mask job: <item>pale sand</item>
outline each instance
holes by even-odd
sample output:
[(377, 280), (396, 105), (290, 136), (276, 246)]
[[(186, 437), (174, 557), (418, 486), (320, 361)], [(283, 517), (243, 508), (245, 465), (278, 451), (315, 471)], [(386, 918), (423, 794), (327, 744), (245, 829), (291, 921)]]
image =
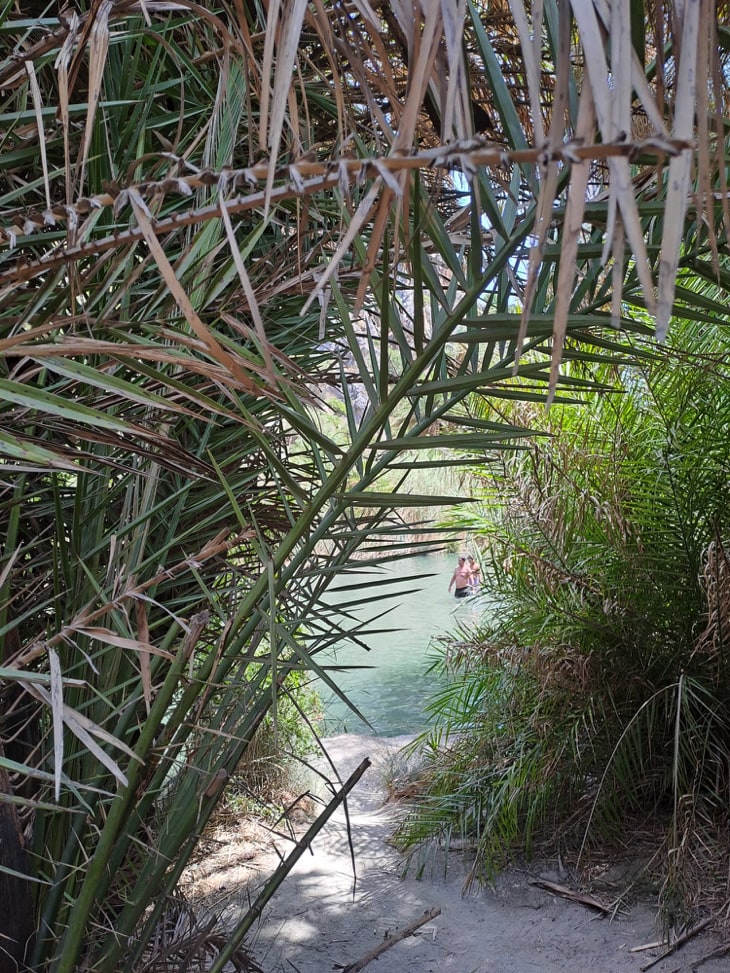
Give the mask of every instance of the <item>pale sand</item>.
[[(611, 920), (599, 916), (595, 911), (531, 884), (539, 877), (570, 887), (570, 878), (548, 863), (523, 869), (511, 868), (499, 877), (494, 887), (479, 887), (462, 894), (468, 861), (451, 851), (445, 876), (443, 860), (432, 859), (419, 881), (413, 869), (403, 878), (403, 860), (387, 841), (400, 810), (398, 803), (384, 803), (383, 770), (405, 738), (384, 739), (347, 734), (324, 741), (343, 781), (368, 756), (373, 763), (348, 799), (351, 831), (356, 856), (357, 880), (353, 893), (353, 874), (344, 813), (339, 809), (294, 868), (268, 906), (247, 944), (266, 973), (327, 973), (353, 963), (431, 909), (441, 909), (440, 915), (415, 934), (395, 944), (367, 966), (368, 973), (637, 973), (663, 951), (657, 948), (633, 952), (632, 948), (657, 941), (654, 902), (633, 903)], [(227, 863), (208, 870), (207, 893), (226, 923), (232, 923), (278, 863), (275, 853), (244, 862), (251, 854), (234, 846), (227, 848)], [(698, 960), (721, 943), (707, 931), (650, 968), (656, 973), (693, 970)], [(729, 973), (730, 953), (699, 965), (700, 973)], [(279, 838), (275, 843), (281, 856), (288, 854), (292, 846)]]

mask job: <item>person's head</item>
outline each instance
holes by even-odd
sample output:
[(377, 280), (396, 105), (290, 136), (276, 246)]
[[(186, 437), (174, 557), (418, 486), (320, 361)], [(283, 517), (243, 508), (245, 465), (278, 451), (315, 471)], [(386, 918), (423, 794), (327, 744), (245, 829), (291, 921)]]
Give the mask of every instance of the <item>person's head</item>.
[(459, 556), (458, 559), (458, 564), (461, 566), (463, 566), (465, 562), (465, 558), (461, 556)]
[(467, 560), (468, 560), (469, 564), (472, 565), (476, 563), (475, 560), (476, 559), (472, 556), (469, 556)]

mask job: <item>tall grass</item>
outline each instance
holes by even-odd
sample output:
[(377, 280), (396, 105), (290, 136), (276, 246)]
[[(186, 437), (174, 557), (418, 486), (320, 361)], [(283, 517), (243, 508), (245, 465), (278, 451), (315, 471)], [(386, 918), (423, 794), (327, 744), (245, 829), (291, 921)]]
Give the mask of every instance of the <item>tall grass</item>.
[[(622, 374), (620, 394), (591, 394), (584, 409), (558, 408), (540, 417), (551, 435), (523, 452), (502, 455), (498, 467), (485, 468), (481, 510), (456, 519), (481, 534), (487, 607), (476, 630), (447, 641), (437, 664), (449, 678), (448, 686), (431, 704), (432, 726), (417, 743), (426, 756), (426, 790), (399, 830), (399, 841), (407, 847), (462, 831), (476, 836), (479, 845), (475, 873), (496, 868), (517, 850), (530, 852), (536, 840), (570, 851), (578, 864), (597, 843), (623, 841), (633, 827), (649, 831), (662, 852), (662, 900), (668, 914), (689, 907), (699, 896), (698, 856), (707, 861), (707, 847), (718, 849), (718, 826), (726, 822), (730, 784), (730, 674), (728, 669), (730, 516), (726, 501), (730, 454), (726, 351), (722, 339), (694, 336), (692, 355), (669, 349), (638, 370)], [(521, 406), (515, 413), (526, 424), (539, 418)]]

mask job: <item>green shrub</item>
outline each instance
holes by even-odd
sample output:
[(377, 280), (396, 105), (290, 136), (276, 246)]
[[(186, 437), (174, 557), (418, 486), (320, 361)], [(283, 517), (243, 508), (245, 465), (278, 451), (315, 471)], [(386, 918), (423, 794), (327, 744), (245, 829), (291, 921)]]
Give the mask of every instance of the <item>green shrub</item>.
[(584, 408), (554, 408), (543, 418), (521, 409), (517, 417), (526, 424), (545, 422), (550, 436), (527, 451), (503, 455), (500, 467), (484, 470), (483, 506), (467, 525), (481, 534), (487, 607), (477, 629), (448, 641), (436, 665), (447, 673), (450, 684), (431, 704), (433, 726), (416, 744), (429, 756), (425, 792), (403, 824), (398, 839), (407, 847), (462, 831), (476, 836), (480, 845), (477, 868), (494, 869), (517, 848), (529, 852), (536, 838), (571, 849), (579, 860), (590, 843), (622, 839), (637, 821), (655, 826), (655, 839), (664, 843), (664, 901), (675, 911), (678, 886), (686, 905), (699, 880), (692, 876), (695, 850), (710, 841), (726, 812), (730, 790), (730, 676), (727, 647), (730, 630), (730, 510), (727, 505), (730, 399), (722, 356), (681, 356), (670, 350), (639, 371), (625, 374), (621, 394), (591, 396)]

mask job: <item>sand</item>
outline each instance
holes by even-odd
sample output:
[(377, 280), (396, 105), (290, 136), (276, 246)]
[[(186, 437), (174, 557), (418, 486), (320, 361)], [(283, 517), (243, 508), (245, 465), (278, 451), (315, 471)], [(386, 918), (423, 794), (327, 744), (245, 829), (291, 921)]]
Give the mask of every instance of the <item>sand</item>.
[[(247, 942), (257, 963), (268, 973), (319, 973), (346, 968), (389, 942), (394, 944), (361, 968), (377, 973), (639, 973), (660, 956), (666, 947), (639, 948), (658, 941), (655, 901), (635, 901), (610, 918), (535, 883), (543, 880), (580, 891), (554, 863), (546, 862), (504, 871), (492, 887), (475, 886), (466, 895), (463, 890), (469, 856), (450, 852), (445, 873), (443, 858), (431, 857), (420, 878), (412, 867), (403, 877), (404, 860), (388, 841), (402, 806), (385, 800), (384, 772), (404, 738), (385, 739), (348, 734), (327, 739), (327, 749), (343, 781), (366, 756), (373, 762), (351, 794), (348, 803), (357, 877), (355, 882), (344, 812), (339, 808), (274, 896)], [(195, 886), (215, 905), (224, 922), (233, 924), (266, 878), (293, 846), (280, 837), (264, 855), (234, 841)], [(657, 973), (699, 969), (703, 973), (729, 973), (730, 953), (702, 961), (723, 943), (710, 928), (650, 968)], [(399, 934), (434, 909), (438, 915), (422, 924), (416, 933), (398, 941)], [(594, 896), (609, 905), (611, 898), (605, 889)]]

